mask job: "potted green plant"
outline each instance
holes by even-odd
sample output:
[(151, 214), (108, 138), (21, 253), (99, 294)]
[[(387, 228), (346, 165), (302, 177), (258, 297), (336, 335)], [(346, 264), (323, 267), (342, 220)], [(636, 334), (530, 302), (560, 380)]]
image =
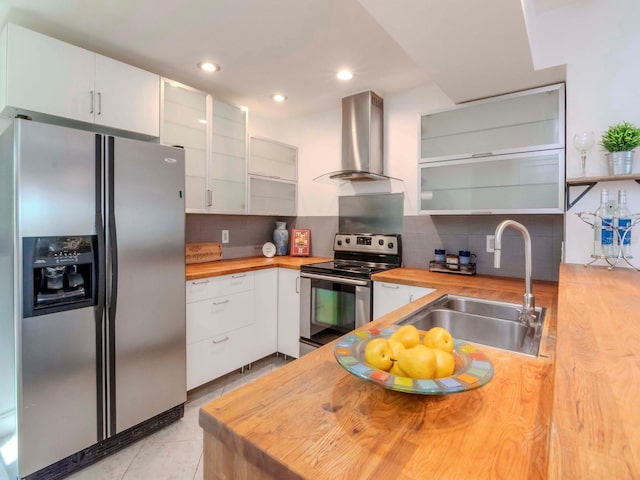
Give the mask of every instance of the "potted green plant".
[(633, 150), (640, 145), (640, 129), (633, 124), (625, 121), (616, 125), (610, 126), (602, 136), (600, 144), (608, 153), (609, 173), (614, 175), (631, 173), (633, 164), (634, 152)]

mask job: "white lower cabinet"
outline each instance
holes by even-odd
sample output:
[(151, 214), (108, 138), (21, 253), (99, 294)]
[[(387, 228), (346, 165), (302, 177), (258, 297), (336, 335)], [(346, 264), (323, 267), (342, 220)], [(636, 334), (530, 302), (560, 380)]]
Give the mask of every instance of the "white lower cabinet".
[(253, 356), (253, 361), (277, 352), (278, 310), (278, 268), (272, 268), (270, 269), (254, 271), (255, 281), (254, 302), (255, 314)]
[(272, 268), (253, 272), (244, 272), (190, 281), (186, 283), (187, 293), (186, 315), (187, 321), (187, 388), (192, 389), (276, 352), (277, 348), (278, 314), (278, 268)]
[(187, 345), (187, 390), (192, 389), (252, 362), (251, 351), (247, 346), (247, 340), (252, 338), (255, 329), (251, 326), (247, 326)]
[(186, 284), (187, 372), (187, 389), (192, 389), (252, 362), (254, 353), (255, 319), (254, 284), (255, 280), (254, 271), (233, 274), (190, 281)]
[(300, 327), (299, 323), (300, 315), (300, 271), (286, 268), (278, 268), (278, 307), (277, 330), (277, 351), (286, 355), (297, 358), (299, 357), (299, 335)]
[(376, 319), (414, 301), (423, 296), (436, 291), (433, 288), (421, 287), (385, 282), (374, 282), (374, 292), (373, 319)]

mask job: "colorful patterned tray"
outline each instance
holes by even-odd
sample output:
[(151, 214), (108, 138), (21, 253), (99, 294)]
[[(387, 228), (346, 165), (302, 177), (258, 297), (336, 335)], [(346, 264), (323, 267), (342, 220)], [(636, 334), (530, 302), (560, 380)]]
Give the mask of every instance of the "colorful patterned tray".
[(364, 361), (364, 353), (367, 342), (377, 337), (388, 338), (399, 326), (381, 329), (372, 329), (360, 331), (345, 336), (339, 339), (334, 351), (335, 356), (339, 364), (352, 374), (364, 380), (376, 383), (387, 389), (409, 393), (429, 395), (438, 395), (462, 392), (477, 388), (489, 382), (493, 376), (494, 371), (491, 360), (475, 346), (454, 338), (454, 354), (456, 362), (455, 372), (452, 376), (433, 380), (429, 379), (415, 379), (397, 376), (370, 366)]

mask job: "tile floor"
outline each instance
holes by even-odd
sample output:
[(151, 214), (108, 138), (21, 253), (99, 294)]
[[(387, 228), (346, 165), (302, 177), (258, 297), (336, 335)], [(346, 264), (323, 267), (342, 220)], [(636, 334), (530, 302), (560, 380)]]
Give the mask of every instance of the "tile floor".
[(200, 407), (209, 401), (258, 378), (285, 364), (284, 356), (271, 356), (254, 363), (251, 369), (241, 373), (237, 371), (214, 381), (189, 393), (185, 409), (184, 417), (180, 420), (120, 451), (68, 477), (67, 480), (201, 480), (203, 476), (202, 453), (202, 431), (198, 424), (198, 412)]

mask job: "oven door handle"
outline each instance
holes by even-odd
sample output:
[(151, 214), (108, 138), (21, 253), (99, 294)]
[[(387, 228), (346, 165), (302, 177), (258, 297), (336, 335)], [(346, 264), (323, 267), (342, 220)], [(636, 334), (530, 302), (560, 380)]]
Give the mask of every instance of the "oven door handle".
[(311, 273), (301, 273), (301, 278), (307, 278), (320, 280), (324, 280), (336, 283), (359, 286), (370, 286), (369, 282), (364, 280), (351, 279), (340, 277)]

